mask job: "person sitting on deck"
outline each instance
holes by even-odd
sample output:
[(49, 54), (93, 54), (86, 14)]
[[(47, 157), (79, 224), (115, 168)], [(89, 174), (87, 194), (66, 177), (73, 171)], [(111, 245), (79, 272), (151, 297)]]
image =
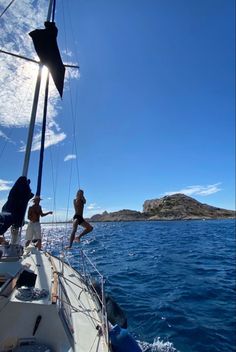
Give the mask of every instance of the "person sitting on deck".
[(37, 240), (37, 242), (36, 247), (40, 250), (41, 250), (42, 240), (41, 233), (40, 216), (43, 217), (54, 213), (51, 211), (44, 213), (43, 212), (41, 207), (39, 204), (41, 199), (39, 196), (35, 196), (33, 200), (34, 204), (33, 206), (29, 207), (28, 212), (28, 218), (30, 221), (27, 228), (26, 233), (26, 241), (25, 246), (27, 247), (32, 240)]
[[(72, 232), (70, 237), (69, 246), (66, 248), (69, 249), (72, 247), (73, 241), (80, 242), (81, 237), (82, 237), (87, 234), (93, 230), (93, 228), (83, 217), (83, 212), (86, 201), (83, 190), (79, 190), (76, 195), (76, 197), (73, 202), (74, 207), (75, 211), (75, 214), (73, 218), (73, 227)], [(76, 230), (77, 232), (78, 225), (82, 226), (84, 229), (82, 233), (78, 236), (75, 239)]]

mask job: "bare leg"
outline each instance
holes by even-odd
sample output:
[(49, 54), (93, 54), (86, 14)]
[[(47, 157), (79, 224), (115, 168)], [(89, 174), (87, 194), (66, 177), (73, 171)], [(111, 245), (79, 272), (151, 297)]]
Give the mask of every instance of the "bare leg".
[(31, 241), (29, 240), (27, 240), (25, 244), (25, 247), (28, 247)]
[(71, 248), (74, 240), (76, 231), (77, 231), (78, 225), (78, 221), (76, 218), (73, 222), (73, 227), (70, 237), (69, 246), (66, 248)]
[(93, 226), (92, 226), (87, 222), (85, 221), (81, 223), (80, 226), (82, 226), (84, 229), (82, 233), (77, 237), (76, 238), (76, 242), (80, 242), (81, 237), (82, 237), (87, 234), (93, 230)]
[(42, 245), (42, 241), (43, 240), (39, 239), (38, 238), (36, 246), (38, 249), (39, 250), (41, 250)]
[(11, 228), (11, 244), (19, 244), (19, 228), (12, 225)]

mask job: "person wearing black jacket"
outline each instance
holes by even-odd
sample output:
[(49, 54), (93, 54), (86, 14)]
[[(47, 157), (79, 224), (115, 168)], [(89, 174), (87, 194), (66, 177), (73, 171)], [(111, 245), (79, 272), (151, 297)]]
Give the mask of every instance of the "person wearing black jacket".
[(20, 228), (24, 222), (24, 218), (28, 202), (34, 195), (31, 191), (30, 186), (30, 180), (24, 176), (20, 176), (17, 180), (13, 186), (9, 193), (7, 202), (3, 205), (2, 210), (0, 214), (0, 236), (4, 235), (8, 228), (13, 225), (16, 228)]

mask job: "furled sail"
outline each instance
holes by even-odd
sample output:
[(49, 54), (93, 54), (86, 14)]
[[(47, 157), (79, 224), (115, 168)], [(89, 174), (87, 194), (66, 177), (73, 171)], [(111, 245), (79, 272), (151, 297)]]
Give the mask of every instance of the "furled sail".
[(64, 80), (65, 70), (60, 54), (57, 43), (57, 35), (58, 31), (55, 22), (46, 21), (44, 24), (46, 29), (37, 29), (29, 33), (33, 41), (35, 49), (40, 59), (41, 63), (47, 66), (52, 76), (54, 82), (61, 97), (62, 97), (63, 93)]

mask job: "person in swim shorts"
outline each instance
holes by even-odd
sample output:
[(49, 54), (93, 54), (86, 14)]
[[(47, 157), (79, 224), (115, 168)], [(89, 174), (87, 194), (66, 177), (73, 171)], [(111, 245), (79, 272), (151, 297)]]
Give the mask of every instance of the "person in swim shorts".
[[(76, 195), (76, 197), (73, 202), (74, 207), (75, 211), (75, 214), (73, 218), (73, 227), (72, 232), (70, 237), (69, 246), (66, 248), (68, 249), (72, 247), (73, 241), (80, 242), (80, 239), (85, 235), (93, 230), (93, 228), (83, 217), (84, 206), (86, 202), (86, 199), (85, 199), (83, 190), (79, 190)], [(75, 238), (75, 236), (77, 229), (79, 225), (83, 227), (84, 229), (80, 234), (80, 235)]]
[(36, 247), (40, 250), (41, 250), (41, 246), (42, 240), (41, 232), (40, 217), (43, 217), (54, 213), (51, 211), (44, 213), (43, 212), (41, 207), (39, 204), (41, 199), (39, 196), (35, 196), (33, 200), (34, 204), (33, 206), (29, 207), (28, 214), (28, 218), (30, 221), (27, 228), (26, 233), (26, 241), (25, 246), (27, 247), (31, 241), (35, 241), (37, 242)]

